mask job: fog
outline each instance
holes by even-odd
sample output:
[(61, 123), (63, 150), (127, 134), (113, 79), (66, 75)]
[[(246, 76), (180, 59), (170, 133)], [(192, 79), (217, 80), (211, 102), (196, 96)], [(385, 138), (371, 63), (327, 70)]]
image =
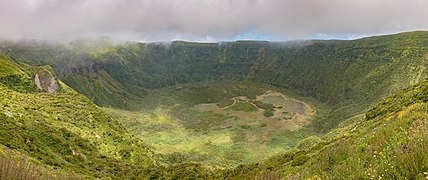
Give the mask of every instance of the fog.
[(108, 36), (119, 39), (138, 41), (160, 41), (183, 40), (211, 42), (232, 40), (241, 34), (249, 32), (257, 34), (274, 36), (279, 40), (318, 38), (348, 38), (415, 30), (428, 30), (428, 16), (426, 12), (428, 1), (424, 0), (354, 0), (350, 1), (340, 0), (126, 0), (0, 0), (0, 20), (2, 24), (0, 30), (0, 37), (8, 39), (31, 39), (64, 40), (101, 36)]

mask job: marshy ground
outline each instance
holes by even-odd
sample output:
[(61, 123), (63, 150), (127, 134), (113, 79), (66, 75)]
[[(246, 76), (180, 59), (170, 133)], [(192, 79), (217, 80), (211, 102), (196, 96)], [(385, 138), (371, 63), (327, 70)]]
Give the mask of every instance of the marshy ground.
[(257, 161), (293, 147), (301, 140), (310, 135), (314, 134), (308, 126), (316, 112), (315, 107), (309, 103), (291, 97), (280, 90), (262, 85), (231, 82), (214, 82), (206, 84), (188, 84), (151, 91), (142, 104), (145, 104), (140, 111), (130, 111), (108, 108), (104, 109), (118, 119), (135, 134), (143, 138), (145, 142), (153, 146), (167, 163), (176, 163), (191, 161), (230, 166)]

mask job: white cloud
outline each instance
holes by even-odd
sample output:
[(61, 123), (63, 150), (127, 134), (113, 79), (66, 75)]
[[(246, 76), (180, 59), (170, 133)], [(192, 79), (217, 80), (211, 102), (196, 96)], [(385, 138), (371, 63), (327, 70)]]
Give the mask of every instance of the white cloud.
[(312, 37), (319, 33), (330, 37), (339, 34), (351, 34), (356, 37), (360, 34), (377, 34), (422, 29), (428, 29), (428, 16), (426, 12), (428, 1), (424, 0), (275, 0), (72, 0), (0, 0), (0, 20), (2, 24), (0, 31), (0, 36), (6, 38), (27, 38), (70, 39), (91, 36), (105, 35), (124, 39), (149, 41), (158, 40), (171, 40), (178, 37), (191, 40), (219, 40), (232, 38), (244, 32), (251, 31), (257, 33), (300, 38)]

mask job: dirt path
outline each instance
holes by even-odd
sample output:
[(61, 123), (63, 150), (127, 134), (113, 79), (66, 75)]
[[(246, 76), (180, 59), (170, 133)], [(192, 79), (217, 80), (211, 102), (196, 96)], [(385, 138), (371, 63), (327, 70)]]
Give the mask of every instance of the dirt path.
[(233, 105), (226, 106), (220, 109), (225, 109), (235, 105), (237, 102), (236, 97), (232, 99), (235, 101), (231, 104)]

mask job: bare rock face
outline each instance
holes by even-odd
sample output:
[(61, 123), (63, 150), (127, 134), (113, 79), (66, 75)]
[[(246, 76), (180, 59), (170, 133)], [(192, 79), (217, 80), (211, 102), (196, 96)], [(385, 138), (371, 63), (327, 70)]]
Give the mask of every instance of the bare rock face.
[(57, 92), (59, 86), (58, 83), (52, 75), (48, 71), (44, 70), (39, 72), (35, 75), (35, 83), (38, 88), (46, 92), (53, 93)]

